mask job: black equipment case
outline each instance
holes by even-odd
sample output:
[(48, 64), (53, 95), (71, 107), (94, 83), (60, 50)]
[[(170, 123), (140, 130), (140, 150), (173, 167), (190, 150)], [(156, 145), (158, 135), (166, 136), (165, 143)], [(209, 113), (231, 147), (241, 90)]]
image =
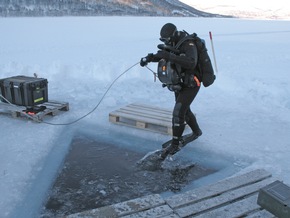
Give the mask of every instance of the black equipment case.
[(277, 180), (263, 188), (260, 189), (257, 202), (260, 206), (270, 212), (276, 216), (280, 218), (289, 218), (290, 216), (290, 187), (285, 184), (282, 182)]
[(4, 79), (0, 79), (0, 94), (10, 102), (10, 103), (22, 106), (32, 107), (36, 105), (41, 104), (48, 101), (48, 92), (47, 83), (48, 83), (47, 79), (23, 76), (15, 76), (13, 77), (6, 78)]

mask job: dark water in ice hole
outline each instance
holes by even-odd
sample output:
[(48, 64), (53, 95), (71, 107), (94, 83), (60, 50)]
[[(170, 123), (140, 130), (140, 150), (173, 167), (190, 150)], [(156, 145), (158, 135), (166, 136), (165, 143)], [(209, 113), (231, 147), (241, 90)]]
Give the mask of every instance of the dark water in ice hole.
[(64, 165), (49, 194), (49, 198), (44, 206), (42, 213), (42, 217), (54, 217), (66, 215), (104, 206), (140, 197), (151, 194), (166, 192), (167, 191), (178, 192), (190, 182), (201, 177), (211, 174), (215, 171), (192, 163), (190, 167), (180, 168), (176, 167), (170, 168), (161, 168), (154, 170), (143, 170), (137, 167), (136, 163), (146, 154), (144, 153), (138, 153), (134, 151), (107, 143), (94, 141), (86, 138), (75, 138), (71, 145), (70, 150), (65, 160)]

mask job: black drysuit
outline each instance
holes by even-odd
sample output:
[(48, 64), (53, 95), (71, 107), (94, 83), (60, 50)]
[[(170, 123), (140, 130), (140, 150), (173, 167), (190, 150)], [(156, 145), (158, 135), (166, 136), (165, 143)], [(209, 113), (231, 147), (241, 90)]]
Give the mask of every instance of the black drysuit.
[(179, 144), (179, 140), (183, 133), (185, 126), (185, 122), (187, 123), (195, 134), (198, 135), (200, 131), (199, 126), (195, 117), (190, 108), (190, 106), (197, 94), (200, 88), (201, 75), (197, 67), (198, 54), (196, 46), (191, 40), (185, 40), (178, 49), (181, 52), (177, 55), (171, 52), (165, 51), (159, 51), (154, 55), (150, 61), (157, 62), (162, 59), (165, 59), (175, 64), (177, 69), (179, 69), (182, 80), (181, 84), (182, 89), (175, 92), (175, 106), (174, 106), (172, 123), (173, 131), (173, 143)]

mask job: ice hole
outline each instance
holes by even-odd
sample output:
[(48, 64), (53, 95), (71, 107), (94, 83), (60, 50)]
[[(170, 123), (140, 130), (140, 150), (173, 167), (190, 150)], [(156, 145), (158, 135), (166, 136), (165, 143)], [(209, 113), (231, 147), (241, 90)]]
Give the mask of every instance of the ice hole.
[(166, 166), (155, 170), (144, 170), (139, 168), (136, 164), (146, 153), (137, 151), (132, 149), (115, 145), (111, 143), (100, 140), (93, 140), (87, 137), (82, 136), (78, 136), (73, 139), (70, 150), (65, 159), (63, 167), (54, 183), (42, 213), (42, 217), (53, 217), (62, 216), (108, 205), (140, 197), (151, 194), (169, 192), (175, 193), (179, 192), (192, 181), (208, 175), (216, 171), (216, 170), (198, 164), (193, 162), (183, 161), (179, 161), (173, 162), (169, 160)]
[(66, 130), (61, 136), (53, 150), (48, 154), (42, 170), (33, 182), (31, 190), (27, 195), (24, 201), (15, 212), (15, 216), (22, 215), (27, 218), (33, 215), (40, 217), (59, 217), (124, 201), (156, 193), (160, 194), (164, 198), (215, 182), (229, 176), (250, 164), (250, 161), (242, 158), (235, 158), (209, 152), (202, 148), (202, 141), (195, 141), (183, 148), (179, 153), (175, 155), (172, 161), (168, 160), (162, 168), (153, 170), (140, 169), (136, 164), (146, 154), (160, 148), (162, 143), (171, 137), (153, 133), (143, 133), (142, 130), (122, 131), (111, 129), (83, 128), (77, 131)]

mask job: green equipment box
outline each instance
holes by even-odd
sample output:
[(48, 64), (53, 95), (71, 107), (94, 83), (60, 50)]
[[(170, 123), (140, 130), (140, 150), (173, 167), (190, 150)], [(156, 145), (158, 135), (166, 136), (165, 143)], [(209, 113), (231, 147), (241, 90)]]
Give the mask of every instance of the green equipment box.
[(276, 181), (272, 183), (261, 189), (260, 189), (257, 203), (263, 208), (280, 218), (289, 218), (290, 216), (290, 187), (286, 185), (280, 181)]
[(0, 93), (8, 102), (2, 99), (2, 101), (11, 103), (16, 105), (23, 106), (32, 107), (36, 105), (41, 104), (48, 101), (48, 91), (47, 84), (48, 84), (47, 80), (48, 79), (23, 76), (16, 76), (7, 78), (3, 79), (0, 79)]

